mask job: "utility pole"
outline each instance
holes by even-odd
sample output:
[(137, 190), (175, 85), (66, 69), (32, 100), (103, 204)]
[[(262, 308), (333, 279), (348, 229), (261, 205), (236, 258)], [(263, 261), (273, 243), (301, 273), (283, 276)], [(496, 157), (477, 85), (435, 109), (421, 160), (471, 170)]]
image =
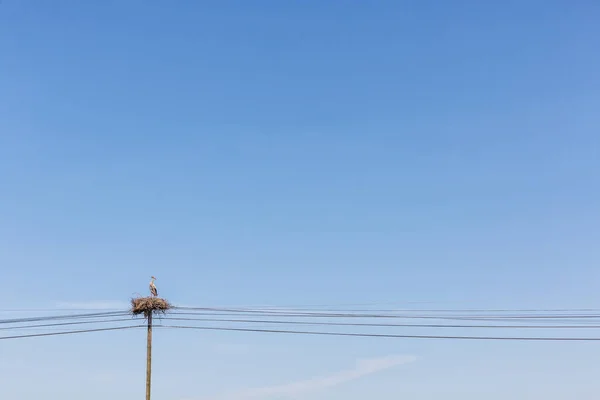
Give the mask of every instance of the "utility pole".
[(146, 400), (150, 400), (151, 396), (151, 375), (152, 353), (152, 321), (153, 309), (148, 310), (146, 315), (147, 319), (147, 355), (146, 378)]
[(146, 400), (151, 400), (151, 383), (152, 351), (152, 339), (153, 317), (154, 314), (166, 314), (173, 306), (166, 300), (157, 296), (157, 290), (153, 280), (157, 279), (153, 277), (150, 285), (151, 297), (140, 297), (132, 298), (130, 312), (134, 316), (139, 316), (143, 315), (147, 321), (147, 349), (146, 372)]

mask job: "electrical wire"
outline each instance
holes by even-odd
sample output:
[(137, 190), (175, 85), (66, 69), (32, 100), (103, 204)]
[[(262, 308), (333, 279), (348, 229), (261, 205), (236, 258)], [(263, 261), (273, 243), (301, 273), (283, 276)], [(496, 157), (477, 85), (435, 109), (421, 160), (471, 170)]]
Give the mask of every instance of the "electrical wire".
[[(175, 307), (167, 316), (159, 316), (159, 320), (214, 322), (221, 326), (196, 326), (163, 324), (159, 322), (155, 327), (206, 330), (316, 335), (432, 339), (555, 341), (599, 341), (600, 338), (554, 337), (453, 336), (443, 335), (411, 335), (375, 333), (313, 331), (268, 329), (252, 328), (252, 325), (244, 327), (225, 327), (222, 323), (245, 324), (265, 324), (340, 327), (367, 327), (430, 328), (447, 329), (452, 328), (473, 329), (599, 329), (600, 325), (596, 322), (600, 317), (600, 309), (589, 308), (583, 309), (429, 309), (372, 310), (344, 309), (287, 309), (232, 307)], [(128, 310), (27, 317), (0, 320), (0, 331), (27, 329), (72, 326), (88, 324), (110, 324), (135, 320)], [(99, 328), (45, 333), (36, 333), (0, 337), (0, 340), (127, 329), (139, 327), (146, 325), (116, 326)], [(439, 320), (441, 323), (427, 323), (368, 322), (369, 319), (412, 320)], [(442, 323), (442, 321), (461, 321), (452, 323)]]
[(497, 313), (514, 312), (579, 312), (600, 312), (600, 308), (574, 308), (524, 309), (400, 309), (396, 308), (392, 309), (355, 309), (333, 308), (328, 309), (304, 307), (249, 307), (194, 307), (176, 306), (175, 309), (188, 310), (214, 310), (221, 311), (225, 310), (248, 311), (283, 312), (305, 312), (309, 311), (326, 312), (440, 312), (444, 313), (451, 312), (469, 313), (478, 312), (493, 312)]
[[(263, 310), (239, 308), (193, 307), (176, 307), (172, 314), (181, 315), (240, 316), (259, 316), (269, 318), (277, 317), (298, 318), (357, 318), (424, 319), (473, 321), (485, 320), (489, 321), (534, 320), (562, 320), (585, 319), (589, 320), (600, 319), (600, 314), (553, 314), (487, 315), (447, 315), (446, 313), (451, 311), (458, 312), (482, 312), (486, 310), (436, 310), (445, 314), (441, 315), (415, 315), (415, 312), (431, 312), (435, 310), (389, 310), (395, 313), (382, 313), (376, 310), (360, 310), (360, 312), (332, 312), (325, 310), (317, 311)], [(115, 317), (128, 315), (129, 311), (113, 311), (109, 312), (102, 312), (79, 314), (56, 315), (6, 319), (0, 320), (0, 324), (9, 324), (58, 320), (82, 319), (100, 317)], [(585, 309), (573, 309), (572, 311), (580, 312)], [(510, 310), (495, 310), (496, 311), (507, 312)]]
[(121, 309), (109, 308), (16, 308), (12, 309), (0, 309), (0, 312), (46, 312), (69, 311), (88, 311), (93, 310), (100, 311), (113, 312), (122, 311)]
[(82, 330), (68, 331), (57, 332), (45, 333), (41, 333), (21, 335), (7, 336), (0, 337), (0, 340), (16, 339), (38, 337), (51, 336), (64, 335), (85, 333), (92, 332), (109, 331), (131, 329), (144, 327), (144, 325), (138, 325), (136, 326), (114, 327)]
[(587, 320), (600, 319), (600, 314), (580, 315), (532, 315), (492, 316), (488, 315), (484, 316), (465, 316), (459, 315), (455, 316), (417, 315), (380, 314), (376, 313), (319, 313), (315, 312), (309, 313), (276, 312), (256, 311), (243, 311), (233, 310), (226, 312), (199, 311), (187, 312), (181, 312), (175, 311), (170, 314), (177, 315), (199, 315), (240, 316), (249, 316), (258, 315), (262, 317), (315, 318), (370, 318), (393, 319), (421, 319), (444, 320), (475, 321), (538, 321), (567, 320), (582, 319)]
[[(249, 332), (333, 336), (422, 339), (491, 340), (529, 341), (600, 341), (600, 337), (536, 337), (472, 336), (436, 335), (417, 335), (347, 332), (314, 331), (244, 328), (240, 328), (220, 326), (198, 326), (161, 324), (153, 325), (158, 328), (189, 329), (223, 331)], [(326, 326), (404, 327), (427, 328), (494, 328), (527, 329), (534, 328), (538, 329), (593, 328), (600, 328), (600, 325), (580, 326), (558, 325), (549, 326), (541, 325), (488, 325), (438, 324), (406, 324), (384, 323), (325, 322), (249, 319), (201, 318), (185, 318), (165, 316), (159, 320), (218, 322), (280, 324)], [(51, 336), (129, 329), (142, 327), (146, 325), (133, 325), (91, 329), (6, 336), (0, 337), (0, 340)], [(114, 318), (89, 321), (62, 322), (43, 324), (12, 326), (0, 328), (0, 330), (31, 328), (42, 328), (54, 326), (61, 326), (87, 324), (98, 324), (131, 321), (131, 318)], [(112, 317), (115, 313), (94, 313), (88, 314), (55, 316), (49, 317), (51, 319), (73, 318)], [(48, 317), (41, 318), (16, 319), (0, 322), (13, 324), (18, 323), (37, 321), (49, 318)], [(328, 314), (317, 314), (317, 316), (331, 316)], [(116, 313), (123, 315), (128, 313)], [(285, 315), (277, 314), (281, 317)]]
[(31, 322), (37, 322), (55, 320), (82, 319), (99, 317), (120, 316), (128, 315), (129, 313), (126, 311), (122, 311), (118, 312), (110, 312), (96, 313), (76, 314), (45, 316), (36, 317), (20, 318), (6, 319), (0, 320), (0, 324), (9, 324)]
[(437, 339), (460, 340), (495, 340), (520, 341), (600, 341), (600, 337), (594, 338), (564, 337), (506, 337), (484, 336), (456, 336), (434, 335), (408, 335), (386, 334), (364, 333), (354, 333), (311, 331), (287, 330), (241, 328), (208, 327), (200, 326), (165, 325), (154, 325), (158, 328), (185, 329), (207, 330), (220, 331), (254, 332), (305, 335), (341, 336), (356, 337), (391, 338), (420, 339)]
[[(367, 313), (370, 310), (359, 310), (363, 313), (351, 312), (345, 312), (306, 311), (286, 310), (269, 310), (234, 308), (205, 308), (175, 307), (175, 309), (208, 312), (222, 312), (239, 313), (258, 314), (281, 315), (298, 315), (344, 317), (387, 317), (392, 318), (399, 316), (396, 314)], [(563, 314), (556, 315), (548, 314), (532, 314), (510, 315), (501, 315), (501, 318), (560, 318), (567, 317), (600, 318), (600, 314), (577, 314), (573, 315)], [(462, 316), (451, 316), (454, 318), (497, 318), (498, 316), (481, 315), (477, 316), (470, 315)], [(404, 312), (406, 310), (394, 310), (395, 313)], [(427, 318), (437, 318), (437, 316), (428, 315)], [(401, 317), (416, 317), (414, 316), (402, 315)]]
[(28, 325), (18, 326), (0, 327), (0, 330), (16, 330), (34, 328), (41, 328), (63, 326), (67, 326), (89, 324), (97, 324), (119, 322), (132, 321), (132, 318), (123, 318), (121, 319), (109, 319), (93, 321), (68, 322), (57, 323)]
[(403, 327), (426, 328), (488, 328), (527, 329), (599, 329), (600, 325), (472, 325), (450, 324), (407, 324), (385, 323), (354, 323), (332, 322), (285, 321), (277, 320), (234, 319), (210, 318), (195, 318), (163, 317), (164, 320), (181, 321), (223, 322), (240, 323), (273, 324), (296, 325), (331, 326), (354, 326), (377, 327)]

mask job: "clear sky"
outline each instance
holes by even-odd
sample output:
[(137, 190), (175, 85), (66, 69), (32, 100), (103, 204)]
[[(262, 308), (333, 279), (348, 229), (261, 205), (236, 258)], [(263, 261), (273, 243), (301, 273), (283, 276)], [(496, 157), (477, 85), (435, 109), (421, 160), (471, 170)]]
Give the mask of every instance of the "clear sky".
[[(192, 305), (276, 305), (428, 302), (443, 307), (600, 307), (600, 232), (600, 3), (594, 0), (464, 1), (219, 0), (215, 1), (1, 1), (0, 8), (0, 308), (55, 308), (71, 304), (81, 308), (124, 303), (136, 292), (145, 293), (150, 274), (158, 277), (159, 290), (174, 303)], [(156, 333), (154, 394), (158, 400), (213, 399), (234, 391), (233, 399), (399, 399), (598, 399), (600, 350), (596, 344), (419, 341), (166, 331)], [(145, 336), (137, 330), (0, 342), (0, 384), (11, 399), (32, 400), (50, 392), (63, 400), (143, 397)], [(333, 375), (337, 383), (331, 387), (314, 380), (299, 386), (297, 382)], [(357, 359), (376, 359), (370, 363), (356, 364)]]

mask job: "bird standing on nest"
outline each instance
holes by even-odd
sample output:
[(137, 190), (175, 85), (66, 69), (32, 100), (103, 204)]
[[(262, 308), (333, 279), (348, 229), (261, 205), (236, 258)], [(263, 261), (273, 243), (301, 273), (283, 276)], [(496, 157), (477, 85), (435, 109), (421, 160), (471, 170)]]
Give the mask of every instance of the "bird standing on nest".
[(158, 296), (158, 292), (154, 282), (157, 279), (153, 276), (151, 276), (151, 280), (149, 286), (151, 294), (153, 297), (157, 297)]

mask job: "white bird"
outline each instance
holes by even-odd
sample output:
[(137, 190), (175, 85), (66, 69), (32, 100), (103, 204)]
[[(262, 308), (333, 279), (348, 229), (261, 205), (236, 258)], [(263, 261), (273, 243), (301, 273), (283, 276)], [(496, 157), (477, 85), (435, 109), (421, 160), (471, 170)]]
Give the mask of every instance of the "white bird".
[(151, 276), (151, 280), (149, 285), (152, 296), (156, 297), (158, 296), (158, 292), (156, 287), (154, 283), (154, 281), (157, 279), (153, 276)]

